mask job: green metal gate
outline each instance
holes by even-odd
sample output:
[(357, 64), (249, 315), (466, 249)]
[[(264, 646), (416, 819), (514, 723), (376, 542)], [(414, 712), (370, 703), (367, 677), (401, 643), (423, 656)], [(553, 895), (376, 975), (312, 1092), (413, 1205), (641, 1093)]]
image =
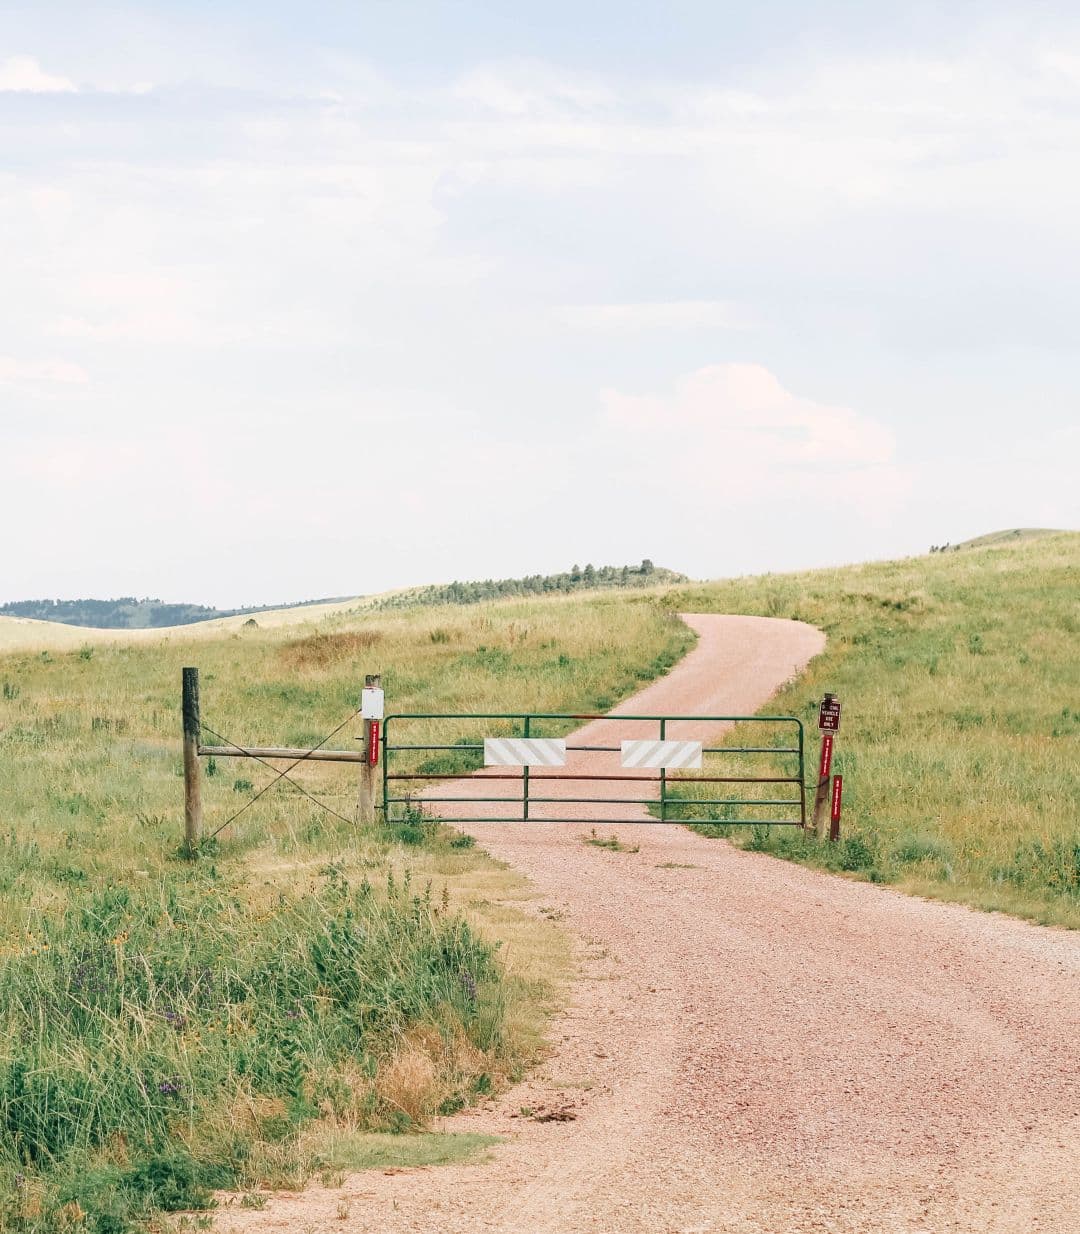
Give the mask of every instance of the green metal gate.
[[(798, 717), (786, 716), (603, 715), (523, 712), (519, 713), (398, 713), (385, 716), (381, 738), (383, 811), (388, 822), (403, 817), (416, 806), (453, 803), (485, 808), (452, 815), (454, 822), (597, 822), (597, 818), (549, 817), (552, 806), (622, 805), (651, 807), (653, 818), (602, 818), (605, 823), (655, 823), (694, 819), (721, 825), (806, 826), (804, 727)], [(718, 725), (763, 725), (779, 739), (754, 745), (701, 744), (702, 763), (708, 755), (715, 771), (744, 771), (748, 774), (694, 774), (658, 767), (656, 776), (607, 771), (533, 769), (524, 764), (516, 771), (481, 768), (486, 728), (502, 729), (501, 737), (546, 738), (583, 720), (642, 726), (643, 737), (667, 741), (671, 725), (701, 725), (714, 731)], [(656, 786), (655, 795), (627, 797), (577, 795), (577, 786), (615, 782)], [(565, 748), (576, 764), (622, 752), (622, 745), (583, 742), (580, 734), (567, 736)], [(694, 785), (770, 786), (754, 797), (746, 787), (739, 796), (695, 796)], [(514, 796), (485, 794), (484, 785), (493, 782), (518, 786)], [(576, 789), (553, 796), (545, 786), (554, 782)], [(453, 781), (458, 792), (440, 796), (438, 785)], [(514, 805), (514, 812), (485, 813), (487, 806)], [(420, 736), (429, 740), (406, 740), (410, 726)], [(457, 727), (471, 730), (448, 742)], [(706, 811), (706, 818), (689, 811)]]

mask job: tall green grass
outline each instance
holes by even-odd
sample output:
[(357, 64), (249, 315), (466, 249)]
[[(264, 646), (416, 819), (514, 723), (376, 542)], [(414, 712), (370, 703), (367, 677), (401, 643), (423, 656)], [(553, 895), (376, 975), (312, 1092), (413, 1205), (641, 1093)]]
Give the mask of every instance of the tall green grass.
[[(258, 1146), (285, 1140), (323, 1108), (355, 1125), (404, 1131), (412, 1119), (378, 1084), (379, 1071), (411, 1026), (422, 1023), (439, 1032), (449, 1056), (461, 1037), (482, 1051), (498, 1052), (502, 1022), (501, 995), (492, 947), (480, 941), (460, 915), (442, 914), (430, 895), (393, 882), (379, 896), (367, 882), (353, 888), (332, 866), (317, 875), (312, 891), (279, 896), (254, 917), (231, 881), (209, 867), (139, 889), (118, 886), (100, 890), (60, 917), (33, 912), (25, 946), (9, 952), (0, 966), (6, 1043), (0, 1069), (1, 1166), (8, 1221), (37, 1216), (30, 1228), (52, 1229), (67, 1205), (78, 1204), (88, 1230), (115, 1230), (157, 1209), (196, 1208), (207, 1201), (209, 1188), (253, 1181), (261, 1173)], [(444, 1077), (443, 1101), (466, 1101), (477, 1078), (466, 1071)]]

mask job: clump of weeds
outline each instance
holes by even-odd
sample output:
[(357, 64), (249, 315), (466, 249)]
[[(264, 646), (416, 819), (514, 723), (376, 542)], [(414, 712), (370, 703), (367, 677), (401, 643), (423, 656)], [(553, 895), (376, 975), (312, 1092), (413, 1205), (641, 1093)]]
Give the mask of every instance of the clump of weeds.
[(583, 843), (590, 846), (616, 852), (636, 853), (640, 851), (640, 846), (636, 844), (632, 845), (625, 844), (614, 834), (606, 838), (599, 835), (594, 827), (589, 836), (583, 838)]

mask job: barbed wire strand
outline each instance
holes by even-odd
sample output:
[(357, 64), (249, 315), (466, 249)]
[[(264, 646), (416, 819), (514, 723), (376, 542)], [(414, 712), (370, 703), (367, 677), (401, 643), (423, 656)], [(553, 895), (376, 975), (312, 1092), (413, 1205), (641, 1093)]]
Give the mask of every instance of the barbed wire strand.
[(286, 780), (317, 805), (327, 812), (340, 820), (351, 824), (354, 820), (346, 818), (309, 792), (287, 774), (321, 748), (339, 732), (352, 722), (359, 713), (358, 708), (320, 742), (291, 763), (283, 770), (278, 771), (271, 763), (234, 742), (203, 723), (201, 727), (207, 733), (246, 756), (255, 760), (276, 773), (274, 777), (248, 801), (211, 833), (207, 839), (213, 839), (226, 827), (253, 805), (261, 796), (282, 779)]

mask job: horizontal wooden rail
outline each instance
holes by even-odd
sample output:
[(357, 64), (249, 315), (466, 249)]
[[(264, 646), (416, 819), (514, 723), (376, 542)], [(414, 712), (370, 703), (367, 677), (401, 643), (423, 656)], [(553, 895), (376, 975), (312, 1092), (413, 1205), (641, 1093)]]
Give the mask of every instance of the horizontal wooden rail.
[(367, 751), (326, 750), (312, 750), (274, 747), (270, 748), (250, 747), (245, 748), (199, 745), (198, 752), (199, 756), (218, 757), (252, 757), (266, 759), (277, 759), (355, 763), (367, 764)]

